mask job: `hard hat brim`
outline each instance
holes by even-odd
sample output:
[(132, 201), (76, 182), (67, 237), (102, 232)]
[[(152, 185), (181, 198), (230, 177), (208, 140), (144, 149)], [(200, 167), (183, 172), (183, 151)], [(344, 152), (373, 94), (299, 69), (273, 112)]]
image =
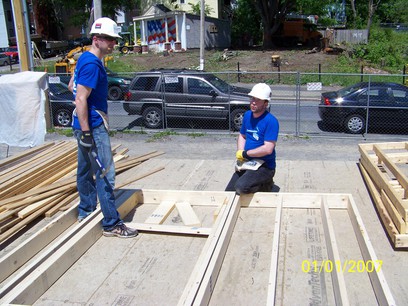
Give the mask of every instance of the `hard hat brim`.
[(90, 33), (91, 35), (98, 36), (98, 35), (100, 36), (104, 36), (116, 38), (121, 38), (119, 39), (123, 38), (119, 35), (118, 34), (114, 35), (108, 35), (105, 33)]

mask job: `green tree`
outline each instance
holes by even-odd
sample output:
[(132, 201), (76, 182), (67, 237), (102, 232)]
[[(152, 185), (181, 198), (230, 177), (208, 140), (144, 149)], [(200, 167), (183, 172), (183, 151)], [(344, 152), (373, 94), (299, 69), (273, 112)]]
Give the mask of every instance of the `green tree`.
[(383, 0), (379, 6), (377, 12), (377, 16), (380, 22), (385, 23), (408, 23), (408, 12), (407, 7), (406, 0)]
[[(34, 0), (33, 4), (35, 8), (36, 18), (38, 21), (38, 25), (42, 30), (47, 39), (61, 39), (60, 35), (62, 32), (64, 27), (62, 23), (62, 15), (69, 13), (70, 15), (70, 23), (75, 26), (79, 26), (88, 25), (91, 15), (93, 0), (72, 0), (68, 1), (62, 0)], [(104, 16), (114, 18), (116, 12), (120, 10), (130, 10), (140, 6), (140, 0), (110, 0), (108, 1), (102, 1), (102, 11)]]
[(259, 13), (256, 9), (254, 4), (252, 1), (244, 0), (238, 0), (232, 10), (231, 38), (232, 44), (235, 47), (247, 47), (251, 41), (255, 44), (262, 44), (262, 33), (261, 18)]
[(330, 3), (330, 0), (323, 0), (319, 1), (309, 0), (247, 0), (254, 5), (261, 18), (263, 34), (263, 46), (266, 50), (274, 47), (272, 39), (273, 34), (277, 31), (288, 13), (296, 13), (308, 15), (322, 15), (326, 4)]
[(263, 49), (270, 49), (274, 47), (272, 40), (272, 36), (278, 29), (280, 25), (283, 21), (286, 15), (294, 10), (296, 2), (296, 0), (249, 0), (255, 2), (255, 6), (261, 17), (262, 24), (263, 28)]
[(368, 15), (367, 22), (368, 40), (370, 36), (371, 23), (372, 25), (373, 18), (378, 7), (381, 1), (382, 0), (369, 0), (368, 7)]
[[(191, 9), (191, 11), (190, 12), (195, 15), (200, 15), (201, 13), (201, 3), (199, 2), (195, 4), (189, 2), (188, 4), (190, 5)], [(210, 14), (214, 11), (213, 10), (209, 5), (205, 4), (204, 6), (205, 8), (204, 12), (205, 16), (211, 15)]]

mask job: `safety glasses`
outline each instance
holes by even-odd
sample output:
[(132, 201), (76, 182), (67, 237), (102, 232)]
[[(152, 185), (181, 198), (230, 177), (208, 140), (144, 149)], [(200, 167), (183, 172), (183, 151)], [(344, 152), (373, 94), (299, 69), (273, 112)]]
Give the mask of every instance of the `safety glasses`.
[(117, 38), (108, 36), (95, 36), (99, 39), (105, 40), (110, 42), (117, 41)]

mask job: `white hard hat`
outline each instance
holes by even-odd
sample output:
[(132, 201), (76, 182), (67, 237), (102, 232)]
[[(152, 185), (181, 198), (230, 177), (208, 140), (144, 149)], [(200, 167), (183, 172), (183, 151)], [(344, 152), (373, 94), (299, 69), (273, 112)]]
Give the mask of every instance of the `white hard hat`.
[(255, 85), (254, 85), (251, 91), (248, 95), (262, 100), (267, 100), (269, 101), (271, 97), (271, 90), (269, 86), (267, 84), (263, 83), (259, 83)]
[(119, 34), (121, 30), (122, 29), (118, 26), (117, 26), (116, 22), (111, 19), (106, 17), (101, 17), (103, 18), (98, 18), (93, 24), (90, 33), (92, 35), (104, 35), (117, 38), (122, 38)]

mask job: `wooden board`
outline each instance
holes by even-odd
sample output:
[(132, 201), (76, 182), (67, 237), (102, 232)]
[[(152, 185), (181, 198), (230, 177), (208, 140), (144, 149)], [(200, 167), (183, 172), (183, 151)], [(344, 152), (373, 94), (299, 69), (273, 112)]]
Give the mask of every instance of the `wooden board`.
[(361, 156), (359, 166), (364, 179), (372, 197), (382, 222), (387, 233), (393, 242), (395, 248), (408, 248), (408, 179), (403, 166), (407, 163), (408, 149), (408, 142), (394, 142), (389, 143), (360, 144), (359, 149)]
[[(40, 304), (65, 303), (119, 304), (138, 304), (142, 299), (145, 304), (196, 305), (232, 305), (237, 304), (266, 305), (297, 305), (306, 303), (348, 304), (359, 295), (366, 300), (357, 300), (362, 303), (388, 305), (395, 304), (368, 236), (353, 200), (349, 194), (317, 194), (259, 193), (252, 195), (239, 196), (229, 192), (203, 192), (164, 190), (128, 190), (127, 210), (128, 214), (126, 221), (139, 228), (141, 234), (135, 239), (100, 238), (95, 217), (75, 235), (71, 232), (51, 255), (32, 272), (28, 271), (5, 295), (1, 295), (1, 303), (16, 303), (35, 304), (39, 298)], [(173, 209), (159, 224), (147, 224), (143, 222), (164, 202), (187, 203), (199, 220), (202, 227), (185, 225), (177, 209)], [(346, 269), (353, 260), (362, 263), (375, 263), (373, 272), (348, 273)], [(334, 271), (327, 271), (329, 262), (340, 267)], [(87, 282), (87, 286), (78, 285), (78, 276)], [(94, 243), (85, 254), (83, 249)], [(72, 259), (78, 260), (75, 264), (68, 262)], [(71, 287), (67, 293), (67, 283)], [(75, 250), (76, 257), (70, 250)], [(76, 291), (75, 297), (70, 293)]]

